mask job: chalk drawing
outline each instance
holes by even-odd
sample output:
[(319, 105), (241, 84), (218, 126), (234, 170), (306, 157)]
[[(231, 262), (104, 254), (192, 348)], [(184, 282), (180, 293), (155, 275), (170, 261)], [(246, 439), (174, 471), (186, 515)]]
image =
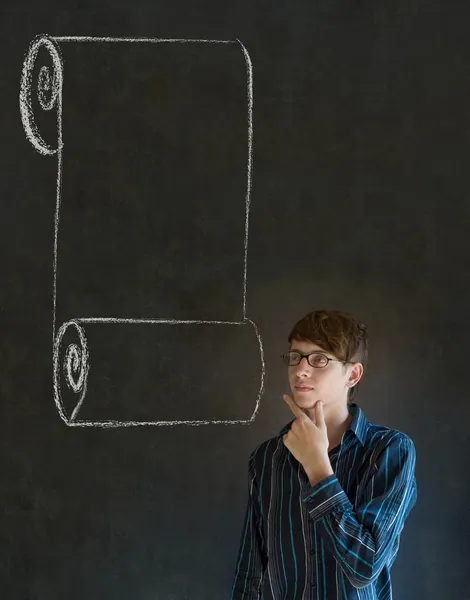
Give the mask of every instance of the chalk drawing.
[[(57, 156), (56, 201), (54, 224), (52, 301), (53, 383), (53, 394), (58, 413), (66, 425), (72, 427), (94, 427), (107, 428), (145, 426), (231, 424), (248, 424), (254, 421), (259, 410), (260, 400), (264, 391), (265, 369), (263, 343), (258, 327), (247, 315), (247, 272), (248, 242), (253, 162), (253, 76), (252, 63), (247, 50), (240, 40), (130, 38), (39, 35), (31, 42), (23, 64), (19, 98), (20, 114), (27, 139), (41, 156)], [(244, 239), (243, 287), (241, 291), (242, 319), (232, 321), (228, 320), (153, 318), (133, 318), (106, 316), (96, 317), (78, 316), (57, 325), (57, 298), (58, 244), (63, 182), (63, 159), (65, 148), (62, 129), (63, 117), (63, 100), (64, 62), (61, 48), (70, 43), (101, 44), (105, 43), (132, 44), (238, 44), (244, 55), (246, 66), (246, 104), (247, 144), (246, 181)], [(86, 327), (95, 323), (113, 325), (139, 325), (150, 327), (164, 324), (179, 327), (190, 325), (201, 326), (201, 333), (205, 325), (225, 327), (239, 326), (252, 329), (258, 346), (260, 371), (259, 384), (252, 414), (246, 419), (223, 419), (127, 420), (101, 419), (97, 420), (80, 418), (80, 412), (87, 394), (92, 352), (88, 346)], [(55, 145), (43, 138), (35, 119), (33, 96), (35, 90), (41, 110), (48, 111), (55, 109), (57, 126)], [(66, 408), (63, 401), (62, 379), (76, 397), (73, 409)], [(33, 75), (39, 53), (46, 51), (52, 65), (41, 67), (35, 83)], [(66, 335), (76, 338), (63, 348), (63, 340)]]

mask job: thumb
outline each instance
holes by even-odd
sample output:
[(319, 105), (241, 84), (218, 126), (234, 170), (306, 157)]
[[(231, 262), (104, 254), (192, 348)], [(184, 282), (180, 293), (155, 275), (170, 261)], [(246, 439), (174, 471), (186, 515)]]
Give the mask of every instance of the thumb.
[(326, 424), (324, 416), (323, 407), (323, 403), (322, 401), (318, 401), (315, 406), (315, 422), (317, 426), (321, 428), (326, 430)]

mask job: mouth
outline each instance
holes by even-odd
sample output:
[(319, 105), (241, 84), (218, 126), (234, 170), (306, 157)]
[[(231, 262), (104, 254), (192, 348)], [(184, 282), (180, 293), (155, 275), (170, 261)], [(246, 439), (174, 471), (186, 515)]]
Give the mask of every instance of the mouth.
[(313, 388), (308, 386), (302, 385), (296, 385), (295, 388), (296, 391), (303, 393), (309, 392), (313, 390)]

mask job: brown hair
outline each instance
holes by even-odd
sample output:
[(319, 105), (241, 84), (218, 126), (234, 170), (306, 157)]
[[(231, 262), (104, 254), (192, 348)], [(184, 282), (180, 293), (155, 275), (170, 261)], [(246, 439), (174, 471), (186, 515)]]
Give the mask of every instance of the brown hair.
[[(332, 354), (339, 360), (357, 362), (361, 363), (365, 372), (368, 356), (368, 335), (366, 325), (351, 314), (335, 310), (317, 310), (309, 313), (298, 321), (291, 330), (288, 339), (289, 345), (293, 340), (308, 341), (317, 345), (324, 350)], [(349, 389), (347, 401), (349, 406), (357, 392), (360, 381), (356, 385)]]

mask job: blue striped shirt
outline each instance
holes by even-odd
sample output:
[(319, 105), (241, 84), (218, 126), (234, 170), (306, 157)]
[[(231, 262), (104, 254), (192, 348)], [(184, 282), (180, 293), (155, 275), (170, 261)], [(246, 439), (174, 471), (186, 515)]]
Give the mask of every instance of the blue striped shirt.
[(328, 453), (334, 474), (311, 486), (303, 468), (283, 444), (282, 435), (290, 428), (291, 422), (276, 436), (258, 446), (249, 458), (249, 495), (232, 593), (233, 600), (392, 600), (391, 568), (398, 552), (400, 536), (406, 520), (417, 499), (415, 473), (416, 452), (412, 440), (405, 433), (369, 422), (358, 404), (351, 404), (349, 410), (353, 418), (340, 443)]

